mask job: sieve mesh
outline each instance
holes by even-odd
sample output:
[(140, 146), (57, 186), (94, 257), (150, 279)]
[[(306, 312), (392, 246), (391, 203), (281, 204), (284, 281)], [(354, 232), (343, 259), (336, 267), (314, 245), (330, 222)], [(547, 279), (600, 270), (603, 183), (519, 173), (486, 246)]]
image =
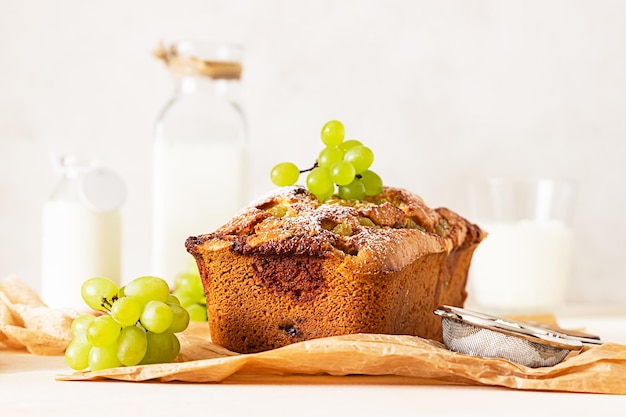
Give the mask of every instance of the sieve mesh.
[(566, 357), (570, 350), (531, 341), (518, 337), (480, 327), (452, 318), (442, 317), (443, 338), (446, 347), (452, 351), (485, 358), (502, 358), (518, 364), (534, 368), (552, 366), (558, 364)]

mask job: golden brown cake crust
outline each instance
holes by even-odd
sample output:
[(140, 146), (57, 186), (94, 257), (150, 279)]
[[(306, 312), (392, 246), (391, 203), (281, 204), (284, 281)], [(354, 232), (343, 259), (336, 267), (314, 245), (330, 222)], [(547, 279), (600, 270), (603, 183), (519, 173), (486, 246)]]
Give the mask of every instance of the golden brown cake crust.
[(485, 235), (481, 229), (448, 209), (429, 209), (418, 196), (402, 189), (385, 187), (381, 194), (362, 202), (334, 199), (321, 203), (303, 187), (286, 187), (271, 193), (250, 205), (214, 233), (189, 237), (186, 242), (187, 250), (196, 258), (207, 294), (207, 305), (212, 336), (215, 341), (232, 350), (242, 352), (260, 351), (311, 338), (362, 332), (409, 334), (440, 339), (440, 325), (432, 312), (440, 303), (462, 306), (466, 296), (465, 286), (469, 264), (474, 249)]

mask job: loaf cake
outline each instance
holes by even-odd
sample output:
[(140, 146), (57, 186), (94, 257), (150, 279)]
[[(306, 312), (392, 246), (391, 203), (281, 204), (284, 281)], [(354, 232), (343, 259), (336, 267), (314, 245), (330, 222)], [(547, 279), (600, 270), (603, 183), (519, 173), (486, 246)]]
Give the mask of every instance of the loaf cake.
[(485, 235), (482, 229), (446, 208), (429, 209), (421, 198), (403, 189), (387, 187), (377, 196), (355, 201), (332, 198), (322, 203), (302, 186), (282, 187), (246, 207), (229, 222), (213, 233), (189, 237), (185, 247), (196, 259), (207, 297), (207, 309), (212, 340), (232, 351), (246, 353), (263, 351), (314, 338), (357, 333), (401, 334), (441, 340), (441, 321), (433, 312), (441, 304), (462, 307), (466, 298), (466, 279), (473, 251)]

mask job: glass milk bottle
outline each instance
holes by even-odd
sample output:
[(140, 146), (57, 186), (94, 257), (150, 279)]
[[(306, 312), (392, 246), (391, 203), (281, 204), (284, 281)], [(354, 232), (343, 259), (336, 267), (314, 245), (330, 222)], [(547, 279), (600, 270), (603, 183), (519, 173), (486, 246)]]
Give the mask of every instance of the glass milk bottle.
[(187, 270), (192, 260), (185, 248), (185, 241), (189, 236), (210, 233), (225, 223), (247, 203), (246, 123), (238, 101), (240, 78), (242, 68), (240, 62), (242, 50), (239, 46), (186, 41), (173, 44), (169, 48), (162, 47), (154, 54), (166, 63), (175, 82), (174, 94), (156, 121), (153, 160), (152, 250), (152, 273), (165, 279), (172, 284), (175, 276)]
[(81, 286), (85, 280), (97, 276), (109, 278), (119, 284), (121, 272), (121, 221), (120, 210), (126, 195), (124, 184), (116, 174), (93, 163), (80, 162), (70, 156), (63, 156), (54, 161), (60, 176), (60, 180), (43, 206), (42, 233), (42, 289), (41, 294), (43, 301), (51, 307), (60, 308), (66, 307), (80, 309), (87, 308), (81, 297)]

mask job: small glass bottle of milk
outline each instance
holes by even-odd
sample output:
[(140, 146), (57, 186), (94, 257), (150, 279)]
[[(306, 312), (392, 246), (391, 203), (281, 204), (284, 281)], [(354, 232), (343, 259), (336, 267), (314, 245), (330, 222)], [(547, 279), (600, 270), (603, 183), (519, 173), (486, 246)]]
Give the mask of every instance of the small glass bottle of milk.
[(41, 295), (44, 302), (51, 307), (82, 309), (87, 307), (81, 297), (81, 286), (85, 280), (98, 276), (109, 278), (119, 284), (121, 272), (121, 220), (120, 209), (125, 199), (126, 189), (121, 179), (113, 172), (92, 162), (82, 162), (71, 156), (63, 156), (54, 159), (54, 164), (61, 177), (43, 207), (42, 232), (42, 282)]
[(176, 275), (188, 270), (191, 259), (185, 248), (185, 242), (188, 237), (212, 232), (225, 223), (248, 202), (248, 181), (246, 156), (247, 133), (244, 115), (239, 103), (242, 47), (234, 45), (184, 41), (161, 47), (154, 54), (166, 63), (175, 82), (174, 94), (161, 113), (155, 125), (153, 155), (153, 189), (151, 252), (152, 273), (172, 283)]

